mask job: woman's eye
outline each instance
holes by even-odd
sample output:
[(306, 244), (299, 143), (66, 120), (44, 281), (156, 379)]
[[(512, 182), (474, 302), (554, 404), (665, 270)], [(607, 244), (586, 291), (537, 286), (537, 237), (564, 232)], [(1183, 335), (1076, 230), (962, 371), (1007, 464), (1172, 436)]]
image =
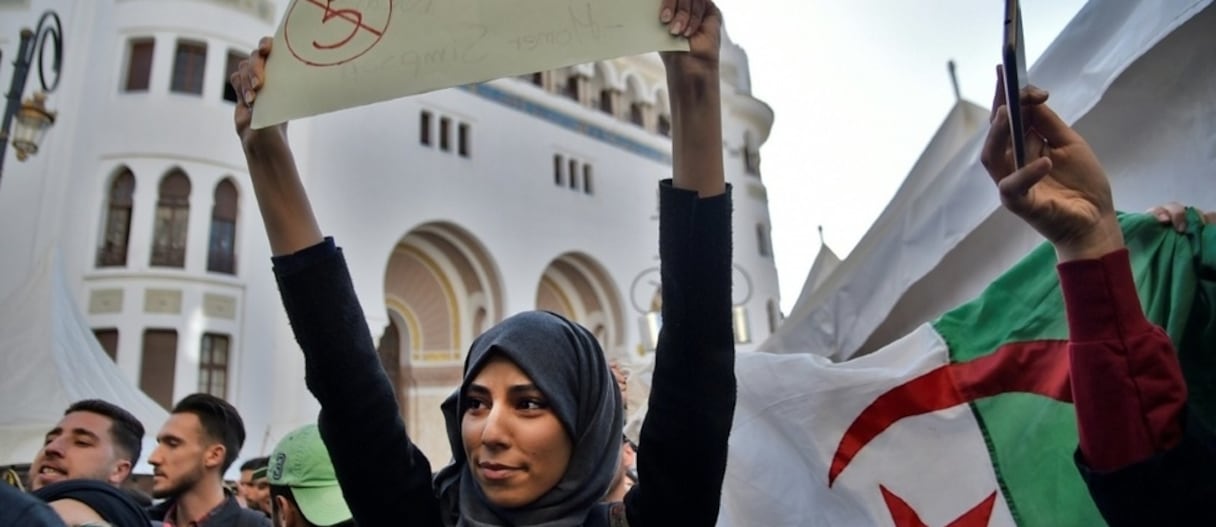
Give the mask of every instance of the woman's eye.
[(465, 404), (465, 412), (484, 409), (486, 406), (483, 401), (476, 399), (469, 399)]
[(520, 405), (521, 408), (527, 410), (539, 410), (547, 408), (546, 402), (538, 399), (527, 399), (522, 401)]

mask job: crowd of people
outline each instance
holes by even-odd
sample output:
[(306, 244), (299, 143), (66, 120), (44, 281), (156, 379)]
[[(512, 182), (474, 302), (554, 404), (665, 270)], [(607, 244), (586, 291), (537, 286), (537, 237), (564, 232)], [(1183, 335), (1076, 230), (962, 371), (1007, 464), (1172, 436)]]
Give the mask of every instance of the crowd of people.
[[(717, 521), (735, 399), (734, 348), (731, 319), (731, 191), (723, 172), (718, 57), (722, 16), (710, 0), (662, 0), (659, 21), (690, 42), (690, 51), (663, 53), (672, 113), (673, 175), (659, 184), (663, 320), (647, 412), (638, 441), (645, 454), (623, 433), (626, 375), (608, 362), (593, 333), (557, 314), (535, 311), (510, 316), (477, 338), (468, 351), (460, 385), (442, 405), (454, 460), (437, 472), (410, 440), (351, 283), (342, 250), (320, 229), (288, 146), (286, 124), (255, 130), (248, 125), (258, 92), (267, 82), (264, 66), (273, 46), (267, 38), (229, 79), (239, 97), (234, 120), (269, 240), (279, 291), (304, 357), (307, 387), (322, 405), (317, 422), (288, 433), (268, 456), (243, 462), (235, 491), (223, 481), (246, 440), (240, 413), (221, 398), (199, 393), (180, 399), (155, 435), (157, 446), (147, 457), (152, 471), (151, 503), (123, 487), (140, 456), (144, 426), (127, 411), (103, 400), (84, 400), (69, 406), (29, 468), (29, 493), (0, 483), (0, 525), (59, 526), (383, 526), (709, 526)], [(1070, 333), (1071, 380), (1080, 439), (1075, 462), (1102, 514), (1111, 525), (1216, 524), (1208, 502), (1216, 498), (1216, 446), (1210, 433), (1187, 417), (1187, 391), (1170, 338), (1144, 318), (1106, 176), (1092, 149), (1047, 106), (1048, 93), (1030, 86), (1018, 102), (1026, 118), (1027, 164), (1018, 169), (1011, 154), (1008, 110), (999, 79), (982, 160), (1005, 205), (1056, 247)], [(1172, 204), (1153, 211), (1163, 223), (1180, 225), (1183, 209)]]

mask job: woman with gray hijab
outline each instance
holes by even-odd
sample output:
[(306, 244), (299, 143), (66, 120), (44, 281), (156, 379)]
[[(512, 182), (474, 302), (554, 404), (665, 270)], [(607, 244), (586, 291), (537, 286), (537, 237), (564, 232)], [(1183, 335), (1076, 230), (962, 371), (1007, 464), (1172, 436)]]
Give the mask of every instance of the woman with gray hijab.
[(318, 423), (352, 514), (359, 525), (606, 527), (707, 526), (716, 523), (735, 399), (734, 354), (731, 320), (731, 204), (723, 170), (718, 58), (721, 16), (710, 0), (661, 0), (659, 21), (690, 40), (690, 52), (664, 53), (672, 111), (673, 179), (660, 182), (660, 242), (663, 326), (658, 343), (648, 414), (640, 433), (639, 482), (620, 503), (601, 504), (617, 470), (624, 406), (600, 346), (590, 331), (552, 312), (528, 312), (509, 317), (477, 338), (469, 350), (460, 387), (442, 406), (455, 460), (432, 478), (429, 462), (408, 439), (392, 388), (379, 361), (342, 254), (331, 239), (322, 236), (301, 183), (282, 126), (253, 130), (248, 125), (258, 89), (265, 84), (264, 64), (271, 47), (267, 38), (230, 79), (241, 99), (235, 111), (236, 124), (271, 245), (278, 284), (295, 335), (305, 355), (306, 384), (322, 405)]

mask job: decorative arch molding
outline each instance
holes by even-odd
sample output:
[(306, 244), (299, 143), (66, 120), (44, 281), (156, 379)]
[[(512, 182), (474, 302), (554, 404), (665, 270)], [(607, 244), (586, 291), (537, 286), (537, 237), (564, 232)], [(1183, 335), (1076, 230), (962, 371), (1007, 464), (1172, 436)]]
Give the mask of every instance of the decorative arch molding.
[(466, 231), (449, 223), (437, 222), (423, 225), (411, 230), (397, 242), (386, 264), (384, 287), (386, 302), (390, 312), (399, 314), (409, 333), (411, 362), (415, 367), (458, 363), (463, 357), (466, 345), (477, 335), (477, 325), (500, 320), (502, 311), (502, 288), (496, 268), (481, 244)]
[(603, 87), (623, 91), (625, 87), (620, 74), (615, 64), (610, 61), (601, 61), (594, 64), (594, 77)]
[[(391, 294), (387, 294), (385, 300), (390, 320), (396, 317), (395, 323), (398, 323), (401, 329), (408, 333), (408, 350), (419, 349), (423, 347), (421, 326), (417, 316), (411, 308), (401, 299), (395, 295)], [(402, 362), (408, 360), (409, 356), (402, 356)], [(403, 338), (403, 342), (407, 341)]]
[(537, 299), (537, 308), (558, 313), (571, 319), (578, 320), (580, 316), (579, 308), (569, 293), (570, 288), (568, 282), (561, 277), (556, 277), (547, 271), (541, 278)]
[[(132, 176), (136, 176), (129, 164), (120, 162), (115, 164), (108, 172), (102, 183), (103, 192), (111, 188), (115, 180), (126, 173), (130, 173)], [(137, 177), (135, 182), (138, 182)]]
[(536, 300), (538, 309), (547, 309), (561, 314), (583, 325), (603, 339), (601, 344), (607, 353), (613, 353), (624, 348), (625, 339), (623, 306), (620, 291), (609, 274), (600, 263), (584, 253), (571, 252), (562, 255), (550, 262), (543, 272), (538, 284)]
[(640, 75), (630, 71), (624, 74), (623, 87), (623, 91), (628, 101), (646, 104), (654, 104), (655, 91), (646, 88), (646, 84)]
[(440, 237), (473, 264), (472, 271), (475, 278), (482, 286), (481, 290), (486, 297), (485, 306), (489, 312), (490, 320), (497, 322), (504, 317), (502, 282), (497, 265), (483, 244), (468, 231), (456, 225), (445, 222), (436, 222), (420, 226), (414, 231), (430, 233)]
[(581, 75), (590, 78), (596, 76), (596, 68), (594, 63), (582, 63), (570, 67), (570, 71), (572, 74)]
[(654, 107), (657, 113), (661, 115), (670, 115), (670, 101), (666, 87), (661, 85), (656, 87), (651, 97), (653, 101)]
[(407, 306), (402, 305), (399, 299), (386, 297), (387, 311), (387, 323), (377, 344), (377, 354), (394, 390), (401, 417), (410, 429), (416, 429), (415, 425), (410, 418), (417, 415), (418, 384), (412, 372), (411, 350), (418, 334), (410, 329), (412, 314)]
[(592, 77), (597, 83), (605, 88), (624, 91), (625, 87), (625, 83), (621, 82), (620, 73), (612, 61), (599, 61), (592, 66), (595, 71), (595, 77)]

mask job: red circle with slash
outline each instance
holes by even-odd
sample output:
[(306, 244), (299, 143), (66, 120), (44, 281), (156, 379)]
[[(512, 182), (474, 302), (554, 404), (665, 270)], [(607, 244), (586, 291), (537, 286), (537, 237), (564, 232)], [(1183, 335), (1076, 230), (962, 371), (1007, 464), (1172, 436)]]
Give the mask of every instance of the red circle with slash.
[[(296, 0), (289, 9), (284, 26), (284, 35), (288, 49), (297, 60), (312, 66), (333, 66), (348, 63), (367, 53), (381, 41), (388, 28), (393, 8), (393, 0), (352, 2), (340, 0)], [(347, 7), (352, 4), (359, 4), (354, 7)]]

